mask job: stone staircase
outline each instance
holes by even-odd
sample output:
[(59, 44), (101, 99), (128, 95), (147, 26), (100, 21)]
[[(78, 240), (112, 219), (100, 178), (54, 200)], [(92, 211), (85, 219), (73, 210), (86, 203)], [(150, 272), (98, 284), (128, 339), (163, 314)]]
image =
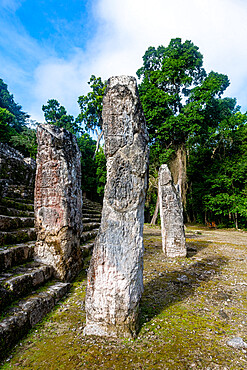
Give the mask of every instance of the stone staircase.
[[(5, 192), (4, 197), (0, 198), (0, 360), (4, 358), (13, 345), (47, 314), (70, 289), (70, 283), (65, 283), (57, 281), (53, 278), (52, 268), (34, 261), (34, 248), (36, 236), (34, 226), (33, 199), (29, 192), (21, 195), (12, 188)], [(100, 225), (101, 213), (101, 205), (83, 198), (83, 231), (81, 237), (81, 247), (83, 259), (87, 258), (92, 252), (94, 241)]]
[(102, 205), (98, 203), (94, 202), (91, 201), (85, 198), (83, 198), (83, 206), (82, 210), (83, 216), (83, 231), (81, 237), (81, 246), (82, 254), (84, 258), (92, 254), (92, 252), (94, 244), (94, 240), (97, 235), (99, 228), (101, 219)]

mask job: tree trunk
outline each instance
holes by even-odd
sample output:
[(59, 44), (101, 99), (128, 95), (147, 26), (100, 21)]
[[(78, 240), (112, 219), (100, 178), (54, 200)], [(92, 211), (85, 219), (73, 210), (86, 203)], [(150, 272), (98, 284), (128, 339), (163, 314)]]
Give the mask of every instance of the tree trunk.
[(173, 157), (169, 162), (169, 168), (171, 172), (174, 184), (178, 188), (180, 196), (181, 197), (184, 209), (185, 209), (186, 203), (187, 184), (186, 169), (187, 165), (186, 156), (186, 150), (185, 145), (184, 143), (177, 147), (176, 152)]
[(236, 211), (235, 216), (235, 227), (238, 231), (238, 214)]
[(157, 220), (159, 209), (159, 195), (158, 193), (156, 204), (154, 213), (152, 219), (150, 223), (150, 225), (155, 225)]
[(103, 135), (103, 129), (99, 135), (97, 130), (96, 129), (97, 136), (97, 140), (95, 152), (93, 158), (94, 160), (99, 148), (99, 144), (101, 139)]
[(192, 221), (189, 213), (186, 213), (187, 223), (191, 223)]

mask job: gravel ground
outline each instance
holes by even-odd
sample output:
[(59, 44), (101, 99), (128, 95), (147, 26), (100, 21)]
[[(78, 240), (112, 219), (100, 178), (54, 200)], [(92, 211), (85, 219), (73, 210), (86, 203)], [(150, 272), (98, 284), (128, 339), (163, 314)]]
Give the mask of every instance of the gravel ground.
[[(18, 345), (1, 369), (149, 369), (203, 369), (207, 370), (222, 369), (247, 369), (247, 311), (247, 271), (246, 267), (247, 233), (233, 230), (216, 230), (198, 226), (187, 226), (186, 230), (188, 253), (187, 258), (168, 259), (162, 254), (160, 231), (159, 227), (150, 227), (146, 225), (144, 232), (145, 255), (144, 260), (144, 292), (140, 307), (140, 329), (136, 339), (131, 340), (121, 339), (108, 339), (93, 337), (84, 337), (82, 333), (85, 322), (84, 304), (86, 283), (85, 271), (77, 278), (69, 295), (61, 304)], [(232, 340), (237, 337), (242, 339)]]

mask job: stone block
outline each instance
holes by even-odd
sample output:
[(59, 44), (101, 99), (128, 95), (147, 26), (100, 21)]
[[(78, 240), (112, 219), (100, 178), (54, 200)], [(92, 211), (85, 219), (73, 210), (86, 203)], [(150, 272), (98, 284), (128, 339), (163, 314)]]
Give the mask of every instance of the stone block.
[(41, 320), (68, 291), (70, 287), (70, 283), (65, 283), (57, 282), (44, 291), (26, 300), (21, 301), (13, 310), (14, 312), (0, 322), (0, 360), (4, 359), (11, 348), (36, 324)]
[(105, 188), (101, 224), (95, 244), (88, 274), (86, 301), (86, 325), (84, 333), (88, 335), (113, 336), (119, 336), (130, 337), (135, 336), (137, 328), (139, 302), (143, 291), (143, 239), (144, 207), (148, 178), (148, 138), (145, 120), (138, 94), (136, 81), (133, 77), (122, 76), (110, 78), (103, 102), (103, 129), (105, 141), (105, 151), (107, 162), (107, 182)]
[(183, 217), (183, 209), (182, 202), (180, 197), (179, 192), (174, 185), (170, 170), (166, 164), (164, 164), (160, 167), (159, 174), (159, 180), (158, 184), (160, 204), (161, 229), (162, 237), (162, 246), (164, 254), (168, 257), (185, 257), (187, 252), (186, 249), (184, 228)]
[(35, 248), (35, 259), (54, 268), (54, 273), (57, 278), (63, 281), (70, 281), (75, 277), (81, 268), (82, 263), (82, 259), (80, 247), (80, 236), (82, 229), (82, 205), (80, 152), (77, 144), (76, 137), (64, 129), (47, 124), (38, 125), (37, 134), (38, 147), (37, 160), (37, 166), (35, 188), (35, 224), (37, 232), (37, 240)]
[(7, 144), (0, 142), (0, 179), (3, 179), (0, 182), (0, 196), (4, 197), (8, 195), (9, 191), (9, 187), (14, 186), (14, 189), (11, 189), (13, 194), (18, 193), (22, 195), (27, 195), (32, 197), (32, 190), (30, 194), (30, 190), (34, 187), (35, 171), (35, 161), (30, 158), (26, 158), (18, 151)]

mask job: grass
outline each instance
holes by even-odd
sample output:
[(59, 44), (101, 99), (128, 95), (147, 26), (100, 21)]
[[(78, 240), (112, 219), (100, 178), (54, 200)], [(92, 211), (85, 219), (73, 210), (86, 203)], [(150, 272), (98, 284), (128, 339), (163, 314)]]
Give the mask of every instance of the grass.
[[(210, 239), (203, 228), (197, 236), (192, 235), (187, 241), (188, 245), (196, 247), (196, 251), (186, 258), (166, 259), (162, 253), (159, 229), (145, 227), (144, 240), (145, 247), (144, 270), (144, 292), (140, 305), (140, 327), (136, 340), (99, 338), (93, 336), (85, 337), (82, 330), (85, 325), (85, 307), (86, 275), (83, 271), (73, 283), (68, 297), (61, 302), (15, 349), (8, 360), (2, 366), (2, 370), (13, 369), (165, 369), (247, 369), (246, 352), (226, 346), (226, 341), (235, 336), (240, 336), (247, 342), (246, 317), (246, 287), (241, 283), (246, 280), (246, 247), (236, 239), (236, 232), (232, 240), (229, 232), (229, 243), (218, 242), (214, 240), (215, 230), (210, 231)], [(192, 227), (187, 233), (194, 232)]]

